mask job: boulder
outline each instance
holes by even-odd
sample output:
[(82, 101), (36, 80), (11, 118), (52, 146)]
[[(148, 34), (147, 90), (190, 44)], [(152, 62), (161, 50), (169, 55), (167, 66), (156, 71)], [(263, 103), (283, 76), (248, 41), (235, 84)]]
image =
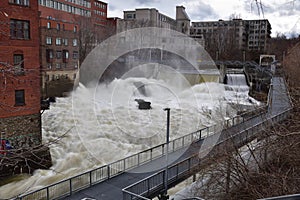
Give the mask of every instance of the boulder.
[(146, 101), (142, 99), (135, 99), (135, 100), (138, 104), (139, 105), (138, 108), (143, 110), (150, 109), (151, 109), (151, 102)]

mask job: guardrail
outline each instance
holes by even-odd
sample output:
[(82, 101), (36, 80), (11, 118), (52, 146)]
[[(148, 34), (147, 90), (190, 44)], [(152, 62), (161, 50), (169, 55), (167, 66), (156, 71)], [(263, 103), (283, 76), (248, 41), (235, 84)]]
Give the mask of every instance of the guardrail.
[[(18, 196), (17, 199), (26, 200), (36, 199), (34, 200), (42, 199), (57, 199), (69, 196), (76, 192), (81, 190), (92, 186), (96, 184), (109, 179), (148, 162), (161, 157), (165, 155), (167, 150), (167, 145), (164, 143), (159, 145), (114, 162), (83, 173), (61, 181), (47, 186), (43, 188), (27, 193)], [(267, 112), (267, 107), (265, 106), (252, 111), (244, 113), (243, 114), (224, 121), (223, 123), (216, 124), (210, 127), (207, 127), (183, 136), (178, 138), (174, 140), (169, 143), (168, 153), (170, 153), (185, 147), (191, 144), (192, 142), (197, 141), (214, 133), (234, 126), (243, 122), (250, 119), (263, 114)]]
[[(191, 173), (194, 169), (194, 168), (199, 167), (201, 160), (198, 154), (195, 154), (190, 157), (182, 161), (171, 166), (167, 170), (162, 170), (146, 178), (127, 187), (123, 189), (123, 200), (141, 200), (139, 199), (147, 200), (151, 200), (146, 197), (150, 196), (154, 193), (160, 192), (165, 189), (166, 181), (167, 180), (167, 185), (169, 185), (185, 177)], [(287, 118), (290, 114), (291, 108), (282, 112), (268, 119), (261, 121), (257, 124), (219, 141), (216, 146), (228, 140), (233, 138), (237, 144), (242, 144), (250, 138), (252, 138), (255, 134), (261, 130), (262, 126), (266, 125), (271, 122), (273, 123), (277, 123)], [(166, 180), (166, 175), (167, 173), (167, 178)]]

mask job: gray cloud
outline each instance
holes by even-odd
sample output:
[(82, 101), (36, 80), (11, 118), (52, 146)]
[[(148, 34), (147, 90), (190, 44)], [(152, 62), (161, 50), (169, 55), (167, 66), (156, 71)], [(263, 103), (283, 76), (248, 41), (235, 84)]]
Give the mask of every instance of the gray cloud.
[(109, 9), (110, 11), (114, 11), (117, 10), (117, 7), (111, 4), (108, 4)]
[(200, 1), (199, 2), (197, 5), (193, 5), (193, 8), (191, 4), (188, 8), (188, 12), (190, 16), (191, 19), (198, 20), (207, 20), (218, 19), (219, 17), (217, 13), (215, 11), (210, 5), (205, 3), (206, 2)]
[(138, 3), (141, 4), (149, 4), (158, 2), (158, 0), (134, 0)]
[(300, 9), (300, 1), (299, 1), (293, 0), (295, 1), (289, 1), (285, 3), (274, 2), (262, 1), (262, 4), (258, 4), (254, 1), (248, 2), (250, 1), (245, 2), (244, 7), (247, 10), (252, 10), (253, 13), (258, 13), (262, 14), (262, 10), (265, 15), (272, 14), (277, 14), (281, 17), (295, 15)]

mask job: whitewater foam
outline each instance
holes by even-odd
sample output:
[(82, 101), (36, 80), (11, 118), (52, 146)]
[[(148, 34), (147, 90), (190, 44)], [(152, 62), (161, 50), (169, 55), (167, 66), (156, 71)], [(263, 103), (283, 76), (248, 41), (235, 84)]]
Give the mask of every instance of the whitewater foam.
[[(124, 80), (118, 79), (107, 85), (100, 85), (95, 88), (79, 87), (67, 98), (57, 98), (56, 103), (51, 104), (51, 109), (42, 114), (42, 121), (43, 143), (49, 143), (53, 162), (53, 166), (48, 170), (36, 170), (32, 176), (23, 180), (10, 183), (1, 187), (0, 198), (10, 198), (19, 194), (34, 190), (96, 167), (112, 162), (151, 147), (165, 142), (166, 122), (166, 112), (162, 110), (168, 106), (171, 110), (171, 125), (170, 140), (174, 139), (204, 127), (209, 126), (222, 120), (226, 117), (231, 117), (236, 113), (228, 105), (225, 96), (223, 84), (213, 83), (201, 84), (179, 90), (161, 80), (138, 78), (129, 78)], [(137, 103), (133, 100), (136, 98), (143, 98), (150, 101), (153, 109), (145, 111), (137, 109)], [(142, 82), (151, 96), (145, 97), (139, 93), (133, 83), (138, 81)]]

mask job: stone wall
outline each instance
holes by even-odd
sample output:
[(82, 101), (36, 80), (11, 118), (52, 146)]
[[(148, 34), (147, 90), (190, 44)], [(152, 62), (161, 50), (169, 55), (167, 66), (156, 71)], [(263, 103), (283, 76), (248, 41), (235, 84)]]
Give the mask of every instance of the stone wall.
[(40, 114), (32, 114), (34, 115), (29, 115), (13, 117), (5, 118), (0, 118), (0, 138), (9, 140), (11, 144), (15, 149), (25, 147), (32, 147), (36, 146), (41, 145), (42, 140), (41, 127), (41, 118)]
[(25, 173), (32, 173), (36, 169), (48, 169), (52, 164), (50, 152), (48, 146), (44, 146), (42, 143), (41, 124), (41, 118), (40, 114), (29, 115), (5, 118), (0, 118), (0, 138), (8, 140), (13, 148), (4, 152), (0, 153), (0, 179), (9, 176), (16, 174)]

